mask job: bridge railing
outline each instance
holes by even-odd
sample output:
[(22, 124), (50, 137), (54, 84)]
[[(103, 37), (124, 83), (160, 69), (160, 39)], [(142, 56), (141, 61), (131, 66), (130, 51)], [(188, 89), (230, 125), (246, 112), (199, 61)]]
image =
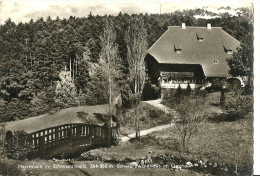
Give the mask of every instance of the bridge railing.
[(112, 127), (93, 125), (80, 123), (77, 123), (73, 124), (66, 124), (49, 128), (41, 130), (31, 133), (32, 141), (32, 145), (34, 145), (37, 151), (38, 151), (41, 158), (45, 158), (45, 153), (48, 149), (56, 146), (63, 143), (67, 143), (71, 145), (78, 142), (87, 140), (91, 142), (93, 145), (102, 146), (109, 146), (112, 144), (112, 140), (116, 137), (116, 128), (114, 127), (110, 128)]

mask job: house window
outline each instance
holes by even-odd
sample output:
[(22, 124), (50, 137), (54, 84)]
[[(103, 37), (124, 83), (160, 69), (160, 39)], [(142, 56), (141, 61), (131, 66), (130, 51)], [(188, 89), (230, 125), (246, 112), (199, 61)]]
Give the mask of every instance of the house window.
[(214, 65), (215, 64), (218, 64), (218, 60), (213, 60)]
[(224, 46), (224, 49), (227, 54), (233, 54), (233, 49), (232, 51), (231, 47), (227, 46)]

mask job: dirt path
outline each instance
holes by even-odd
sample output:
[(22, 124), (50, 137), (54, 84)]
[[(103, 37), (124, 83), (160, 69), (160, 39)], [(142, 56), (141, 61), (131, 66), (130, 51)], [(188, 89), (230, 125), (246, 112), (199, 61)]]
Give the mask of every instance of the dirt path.
[[(166, 106), (162, 104), (161, 103), (162, 100), (160, 99), (155, 100), (144, 101), (142, 101), (156, 107), (160, 108), (161, 109), (166, 113), (170, 113), (174, 110), (172, 110)], [(140, 136), (144, 136), (148, 134), (156, 131), (160, 131), (164, 129), (168, 128), (174, 125), (173, 123), (170, 124), (157, 126), (149, 129), (143, 130), (140, 131)], [(136, 134), (137, 133), (133, 133), (131, 134), (126, 135), (128, 136), (124, 136), (121, 138), (121, 142), (126, 142), (133, 138), (135, 138)]]
[(160, 103), (163, 101), (160, 99), (156, 99), (158, 100), (154, 100), (142, 101), (156, 107), (160, 108), (162, 110), (166, 113), (172, 112), (170, 111), (172, 110), (168, 107)]
[[(168, 125), (163, 125), (154, 127), (149, 129), (143, 130), (140, 131), (140, 136), (144, 136), (148, 134), (156, 131), (160, 131), (162, 130), (170, 127), (174, 125), (172, 124), (166, 124)], [(135, 138), (136, 134), (137, 133), (133, 133), (126, 136), (124, 136), (121, 138), (121, 142), (126, 142), (133, 138)]]

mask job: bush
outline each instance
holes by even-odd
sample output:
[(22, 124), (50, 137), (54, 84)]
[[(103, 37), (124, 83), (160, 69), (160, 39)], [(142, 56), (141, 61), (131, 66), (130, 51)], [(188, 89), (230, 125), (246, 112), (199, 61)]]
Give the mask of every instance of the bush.
[(142, 98), (144, 101), (147, 100), (154, 100), (159, 98), (160, 96), (160, 88), (149, 83), (146, 83), (144, 86), (142, 97)]
[(18, 166), (18, 163), (17, 162), (11, 163), (10, 163), (6, 160), (4, 161), (0, 161), (0, 175), (7, 176), (18, 176), (22, 175), (22, 173), (21, 169), (20, 169), (16, 166)]
[(181, 101), (185, 98), (184, 97), (186, 94), (185, 90), (184, 90), (179, 86), (181, 85), (179, 85), (174, 94), (174, 102), (178, 104), (182, 102)]
[(253, 87), (254, 86), (252, 86), (248, 84), (244, 87), (244, 94), (253, 94), (253, 90), (254, 92)]
[(228, 98), (226, 98), (226, 101), (223, 107), (222, 107), (225, 112), (230, 115), (231, 118), (236, 118), (234, 119), (240, 118), (244, 118), (246, 114), (250, 113), (248, 112), (253, 112), (253, 100), (252, 96), (242, 95), (242, 92), (240, 91), (232, 91), (234, 92), (230, 92)]
[(190, 85), (189, 83), (186, 89), (186, 95), (190, 96), (189, 95), (191, 94), (192, 90)]
[(158, 118), (165, 115), (165, 114), (162, 110), (156, 109), (151, 109), (149, 112), (149, 116), (153, 119)]
[(205, 90), (209, 92), (213, 92), (220, 91), (223, 89), (224, 82), (221, 80), (217, 78), (218, 79), (214, 79), (211, 86), (210, 87), (206, 87), (206, 89)]
[(197, 89), (196, 91), (195, 89), (194, 96), (196, 98), (203, 98), (207, 97), (208, 93), (206, 90), (201, 90)]
[(175, 90), (173, 89), (162, 89), (162, 104), (169, 105), (167, 104), (172, 104), (173, 103), (173, 99), (175, 92)]
[(31, 145), (31, 137), (26, 133), (22, 131), (18, 131), (17, 133), (16, 131), (12, 137), (6, 139), (5, 144), (5, 154), (6, 154), (8, 158), (19, 160), (31, 159), (34, 158), (36, 153), (33, 145)]

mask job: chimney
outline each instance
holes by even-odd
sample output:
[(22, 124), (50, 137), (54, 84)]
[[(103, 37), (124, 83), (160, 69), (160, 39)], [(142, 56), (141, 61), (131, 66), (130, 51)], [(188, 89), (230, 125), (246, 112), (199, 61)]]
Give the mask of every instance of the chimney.
[(209, 22), (207, 25), (207, 29), (211, 29), (211, 24)]
[(182, 29), (186, 29), (185, 23), (182, 23)]

